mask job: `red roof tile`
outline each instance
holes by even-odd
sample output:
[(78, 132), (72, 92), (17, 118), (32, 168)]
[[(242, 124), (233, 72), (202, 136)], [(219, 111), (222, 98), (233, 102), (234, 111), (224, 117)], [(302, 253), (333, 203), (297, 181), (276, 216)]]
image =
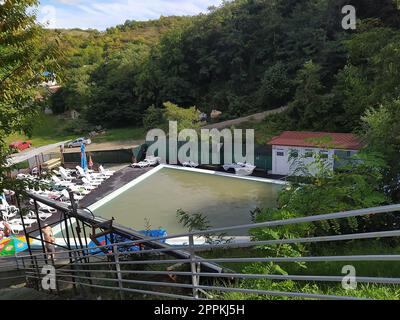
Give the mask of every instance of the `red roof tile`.
[(315, 147), (319, 145), (319, 141), (314, 140), (329, 137), (330, 141), (322, 141), (322, 146), (327, 147), (338, 148), (343, 149), (356, 150), (360, 149), (362, 146), (361, 142), (355, 135), (347, 133), (337, 133), (319, 132), (285, 131), (280, 135), (273, 138), (267, 143), (270, 145), (290, 146), (305, 147)]

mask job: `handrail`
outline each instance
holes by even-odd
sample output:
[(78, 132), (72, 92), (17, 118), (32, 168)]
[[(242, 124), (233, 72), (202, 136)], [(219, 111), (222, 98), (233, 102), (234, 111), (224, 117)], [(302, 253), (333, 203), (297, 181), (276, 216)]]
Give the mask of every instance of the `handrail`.
[[(107, 222), (109, 220), (99, 217), (93, 216), (84, 210), (78, 208), (75, 214), (70, 207), (64, 204), (41, 197), (32, 193), (28, 193), (29, 197), (37, 201), (56, 209), (61, 211), (66, 212), (72, 217), (88, 223), (96, 225)], [(165, 244), (158, 242), (152, 238), (147, 237), (133, 229), (122, 226), (123, 225), (113, 224), (113, 230), (118, 234), (125, 238), (129, 239), (133, 239), (131, 244), (138, 243), (145, 243), (148, 247), (156, 249), (170, 249), (171, 247)], [(217, 265), (211, 264), (204, 261), (203, 265), (206, 269), (211, 271), (220, 273), (223, 271), (222, 268)], [(186, 259), (191, 255), (184, 251), (178, 250), (174, 250), (169, 253), (177, 258)], [(96, 247), (92, 249), (98, 248), (102, 248), (100, 247)], [(127, 246), (127, 243), (123, 244)], [(108, 246), (102, 246), (105, 247), (110, 247)]]
[[(299, 256), (261, 256), (253, 255), (245, 258), (232, 256), (205, 258), (194, 254), (199, 252), (219, 249), (242, 248), (256, 248), (267, 245), (333, 242), (355, 240), (400, 237), (400, 230), (392, 230), (360, 233), (255, 241), (248, 237), (238, 242), (230, 242), (216, 243), (211, 240), (218, 238), (221, 233), (237, 230), (267, 228), (370, 215), (400, 212), (400, 204), (289, 219), (211, 229), (202, 231), (183, 233), (161, 237), (147, 237), (132, 229), (113, 223), (111, 232), (126, 238), (127, 242), (113, 243), (89, 248), (81, 244), (67, 250), (63, 249), (54, 253), (57, 257), (56, 270), (57, 282), (100, 289), (119, 291), (122, 297), (123, 292), (151, 295), (169, 298), (197, 300), (212, 298), (215, 293), (220, 294), (224, 292), (239, 292), (245, 294), (250, 294), (310, 299), (359, 299), (349, 296), (344, 296), (263, 290), (235, 285), (231, 280), (268, 279), (272, 281), (342, 282), (343, 277), (328, 275), (303, 275), (289, 274), (285, 275), (240, 273), (219, 266), (223, 264), (237, 265), (239, 263), (295, 263), (377, 261), (400, 261), (400, 254), (383, 254)], [(73, 218), (87, 225), (96, 226), (109, 220), (94, 216), (83, 208), (73, 209), (64, 204), (47, 199), (34, 194), (28, 194), (33, 199), (61, 211), (68, 218)], [(28, 262), (19, 270), (24, 270), (27, 278), (40, 282), (40, 268), (51, 263), (45, 252), (33, 253), (16, 257), (16, 261), (23, 259)], [(376, 276), (357, 277), (357, 282), (393, 285), (400, 285), (400, 278)], [(191, 282), (171, 282), (145, 278), (156, 275), (191, 277)], [(183, 238), (185, 242), (176, 246), (167, 245), (159, 241)], [(179, 293), (163, 292), (158, 287), (180, 288)], [(194, 239), (204, 239), (204, 236), (211, 239), (210, 243), (195, 244)], [(222, 286), (217, 283), (200, 282), (200, 278), (212, 281), (223, 281), (227, 286)], [(184, 269), (160, 269), (164, 266), (181, 265)], [(140, 251), (127, 251), (131, 246), (143, 245)], [(103, 249), (98, 256), (96, 249)], [(152, 270), (156, 265), (158, 270)], [(146, 266), (151, 270), (144, 270)], [(13, 263), (11, 258), (8, 262)], [(149, 286), (152, 290), (144, 287)]]

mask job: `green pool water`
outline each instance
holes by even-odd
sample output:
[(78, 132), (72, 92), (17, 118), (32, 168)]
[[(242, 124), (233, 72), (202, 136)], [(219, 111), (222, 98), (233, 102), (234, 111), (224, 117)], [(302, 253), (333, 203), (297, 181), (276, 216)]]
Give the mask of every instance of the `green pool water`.
[[(203, 173), (167, 168), (162, 169), (111, 200), (94, 211), (96, 215), (106, 218), (115, 218), (117, 223), (138, 230), (145, 229), (148, 222), (152, 229), (164, 228), (170, 235), (187, 231), (179, 222), (176, 214), (177, 210), (181, 209), (189, 213), (202, 213), (209, 221), (213, 228), (251, 223), (250, 211), (256, 208), (272, 207), (276, 206), (277, 193), (283, 185), (241, 179)], [(243, 234), (243, 231), (239, 232), (234, 231), (236, 235)]]

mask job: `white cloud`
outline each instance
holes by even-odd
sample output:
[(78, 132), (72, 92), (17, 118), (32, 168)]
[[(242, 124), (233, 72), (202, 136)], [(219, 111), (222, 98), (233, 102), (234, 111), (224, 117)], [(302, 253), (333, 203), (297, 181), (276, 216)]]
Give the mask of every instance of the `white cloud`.
[(108, 27), (123, 23), (127, 20), (143, 20), (156, 19), (161, 16), (178, 15), (194, 15), (202, 12), (206, 12), (209, 6), (221, 4), (222, 0), (116, 0), (112, 1), (98, 0), (48, 0), (42, 2), (42, 6), (47, 5), (51, 5), (55, 7), (57, 16), (56, 25), (57, 28), (80, 28), (84, 29), (93, 28), (103, 30)]

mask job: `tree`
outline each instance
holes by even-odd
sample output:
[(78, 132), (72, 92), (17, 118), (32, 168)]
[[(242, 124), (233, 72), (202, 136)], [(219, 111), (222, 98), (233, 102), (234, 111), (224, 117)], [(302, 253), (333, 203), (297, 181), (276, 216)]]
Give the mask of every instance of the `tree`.
[(257, 93), (258, 97), (258, 101), (257, 103), (261, 108), (270, 109), (277, 108), (282, 106), (286, 104), (290, 99), (291, 88), (292, 84), (285, 66), (282, 62), (278, 62), (271, 66), (265, 71), (261, 84), (260, 88)]
[(86, 112), (86, 118), (93, 123), (117, 127), (126, 126), (139, 126), (142, 124), (143, 112), (148, 106), (142, 104), (139, 98), (135, 93), (134, 88), (144, 60), (147, 53), (147, 47), (140, 45), (133, 45), (126, 50), (115, 54), (104, 62), (91, 74), (91, 91), (90, 102)]
[(33, 123), (32, 118), (36, 116), (38, 109), (36, 101), (38, 90), (38, 84), (43, 80), (43, 72), (53, 69), (54, 56), (57, 48), (54, 43), (46, 43), (46, 48), (41, 40), (43, 30), (36, 22), (36, 18), (31, 9), (39, 3), (35, 0), (9, 0), (0, 5), (0, 78), (0, 191), (7, 182), (4, 175), (7, 170), (6, 163), (7, 150), (4, 144), (4, 138), (12, 132), (21, 131), (30, 132)]
[(288, 117), (292, 127), (299, 129), (305, 129), (326, 130), (330, 125), (330, 120), (329, 116), (330, 106), (328, 97), (325, 94), (325, 89), (321, 82), (320, 75), (321, 67), (311, 61), (307, 61), (297, 75), (296, 80), (297, 87), (294, 99), (289, 105)]
[(154, 129), (159, 127), (159, 126), (163, 124), (164, 120), (164, 111), (163, 109), (157, 108), (153, 105), (146, 110), (143, 120), (143, 124), (145, 129), (148, 130)]
[(378, 152), (384, 155), (384, 157), (388, 164), (384, 175), (385, 179), (384, 180), (387, 193), (396, 201), (400, 200), (400, 165), (399, 161), (400, 147), (400, 100), (394, 100), (396, 101), (386, 103), (378, 108), (369, 109), (362, 118), (362, 133), (367, 144), (366, 147), (370, 152)]
[(198, 129), (200, 126), (200, 113), (195, 106), (185, 109), (186, 108), (181, 108), (174, 104), (170, 102), (164, 103), (165, 111), (165, 116), (168, 121), (177, 121), (178, 125), (178, 130), (180, 131), (186, 129)]

